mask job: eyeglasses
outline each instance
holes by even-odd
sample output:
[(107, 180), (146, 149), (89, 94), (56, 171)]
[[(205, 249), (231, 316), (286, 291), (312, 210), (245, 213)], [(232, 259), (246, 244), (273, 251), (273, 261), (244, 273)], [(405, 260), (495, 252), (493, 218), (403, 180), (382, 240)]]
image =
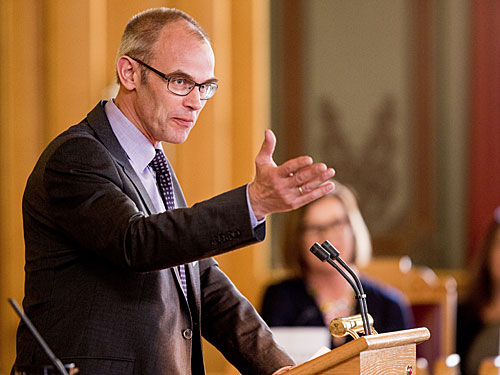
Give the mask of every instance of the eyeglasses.
[(329, 231), (333, 231), (337, 233), (345, 228), (349, 225), (349, 221), (347, 217), (343, 217), (345, 218), (335, 220), (329, 223), (321, 224), (305, 224), (301, 227), (305, 233), (312, 235), (321, 235)]
[(150, 66), (139, 59), (132, 57), (130, 57), (134, 60), (145, 67), (158, 75), (167, 81), (167, 89), (172, 93), (179, 96), (187, 96), (195, 87), (199, 87), (200, 97), (201, 100), (207, 100), (211, 98), (215, 93), (218, 87), (217, 83), (213, 82), (208, 82), (199, 84), (192, 80), (181, 75), (173, 75), (169, 76)]

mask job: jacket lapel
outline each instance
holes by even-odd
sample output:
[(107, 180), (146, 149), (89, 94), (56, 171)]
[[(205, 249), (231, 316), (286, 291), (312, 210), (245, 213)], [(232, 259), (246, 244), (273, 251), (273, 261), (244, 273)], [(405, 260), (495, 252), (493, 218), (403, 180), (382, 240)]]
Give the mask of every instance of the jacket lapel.
[(119, 165), (123, 168), (124, 172), (128, 177), (138, 192), (144, 206), (148, 210), (147, 214), (150, 215), (154, 212), (153, 204), (147, 192), (139, 178), (136, 174), (128, 160), (127, 155), (121, 146), (113, 132), (110, 125), (104, 110), (105, 101), (103, 99), (87, 116), (87, 120), (90, 126), (96, 133), (99, 139), (109, 151), (115, 159)]

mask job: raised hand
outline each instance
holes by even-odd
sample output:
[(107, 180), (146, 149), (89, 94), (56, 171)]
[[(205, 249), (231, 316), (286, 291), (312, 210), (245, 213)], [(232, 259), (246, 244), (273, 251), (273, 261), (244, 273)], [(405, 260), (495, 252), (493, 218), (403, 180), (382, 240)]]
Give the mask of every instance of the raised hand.
[(334, 188), (334, 184), (328, 180), (334, 176), (334, 170), (321, 163), (313, 163), (312, 157), (306, 156), (298, 157), (287, 161), (278, 167), (272, 158), (276, 143), (276, 138), (272, 130), (266, 130), (265, 138), (260, 150), (255, 159), (256, 173), (254, 180), (250, 183), (248, 189), (250, 202), (253, 212), (259, 220), (272, 213), (290, 211), (313, 201), (323, 196)]

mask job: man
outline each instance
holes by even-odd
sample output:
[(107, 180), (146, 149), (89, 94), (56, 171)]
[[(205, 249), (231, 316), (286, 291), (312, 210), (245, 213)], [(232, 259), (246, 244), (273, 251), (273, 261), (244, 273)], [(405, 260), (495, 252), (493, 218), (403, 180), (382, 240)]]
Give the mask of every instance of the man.
[[(335, 172), (322, 164), (312, 164), (310, 157), (299, 157), (277, 167), (271, 159), (276, 139), (269, 130), (256, 159), (256, 176), (251, 183), (187, 208), (180, 187), (170, 166), (163, 156), (161, 141), (178, 144), (186, 140), (201, 110), (217, 88), (214, 72), (214, 56), (205, 32), (190, 16), (177, 10), (163, 8), (144, 11), (130, 20), (123, 35), (116, 64), (120, 88), (115, 100), (99, 103), (81, 123), (69, 129), (54, 140), (43, 153), (28, 181), (23, 200), (23, 210), (26, 250), (26, 293), (23, 303), (25, 311), (56, 354), (65, 362), (75, 362), (81, 374), (170, 374), (205, 374), (201, 346), (201, 335), (213, 344), (244, 374), (280, 374), (293, 362), (274, 342), (271, 333), (250, 304), (236, 289), (211, 257), (261, 240), (265, 235), (264, 220), (269, 213), (291, 210), (318, 198), (334, 188), (329, 180)], [(16, 363), (31, 364), (48, 362), (22, 323), (18, 331)]]

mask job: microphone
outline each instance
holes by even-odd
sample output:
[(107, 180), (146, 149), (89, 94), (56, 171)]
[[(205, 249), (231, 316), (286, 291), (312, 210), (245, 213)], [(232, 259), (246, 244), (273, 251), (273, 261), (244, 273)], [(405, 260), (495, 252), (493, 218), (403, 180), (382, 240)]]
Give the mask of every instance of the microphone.
[[(361, 315), (364, 316), (363, 322), (369, 322), (368, 314), (368, 310), (366, 302), (366, 295), (363, 288), (362, 284), (359, 278), (353, 270), (344, 262), (340, 256), (340, 252), (327, 240), (322, 243), (323, 248), (325, 248), (330, 254), (333, 259), (338, 261), (342, 266), (343, 268), (347, 270), (352, 277), (356, 284), (359, 290), (360, 305), (363, 305), (364, 309), (360, 306), (361, 310)], [(369, 335), (371, 334), (370, 324), (367, 324), (368, 330), (364, 332)]]
[(11, 298), (7, 299), (16, 312), (27, 326), (30, 331), (38, 343), (43, 349), (53, 364), (60, 374), (65, 375), (69, 375), (61, 361), (58, 359), (41, 336), (34, 326), (31, 321), (20, 309), (16, 301)]
[[(364, 331), (366, 335), (371, 335), (370, 321), (366, 301), (366, 294), (365, 294), (361, 283), (359, 279), (352, 269), (339, 257), (340, 253), (329, 241), (325, 241), (322, 245), (315, 243), (309, 250), (322, 262), (326, 261), (331, 265), (349, 282), (355, 293), (356, 297), (359, 301), (361, 315)], [(341, 265), (351, 276), (350, 278), (334, 260), (337, 260)]]

